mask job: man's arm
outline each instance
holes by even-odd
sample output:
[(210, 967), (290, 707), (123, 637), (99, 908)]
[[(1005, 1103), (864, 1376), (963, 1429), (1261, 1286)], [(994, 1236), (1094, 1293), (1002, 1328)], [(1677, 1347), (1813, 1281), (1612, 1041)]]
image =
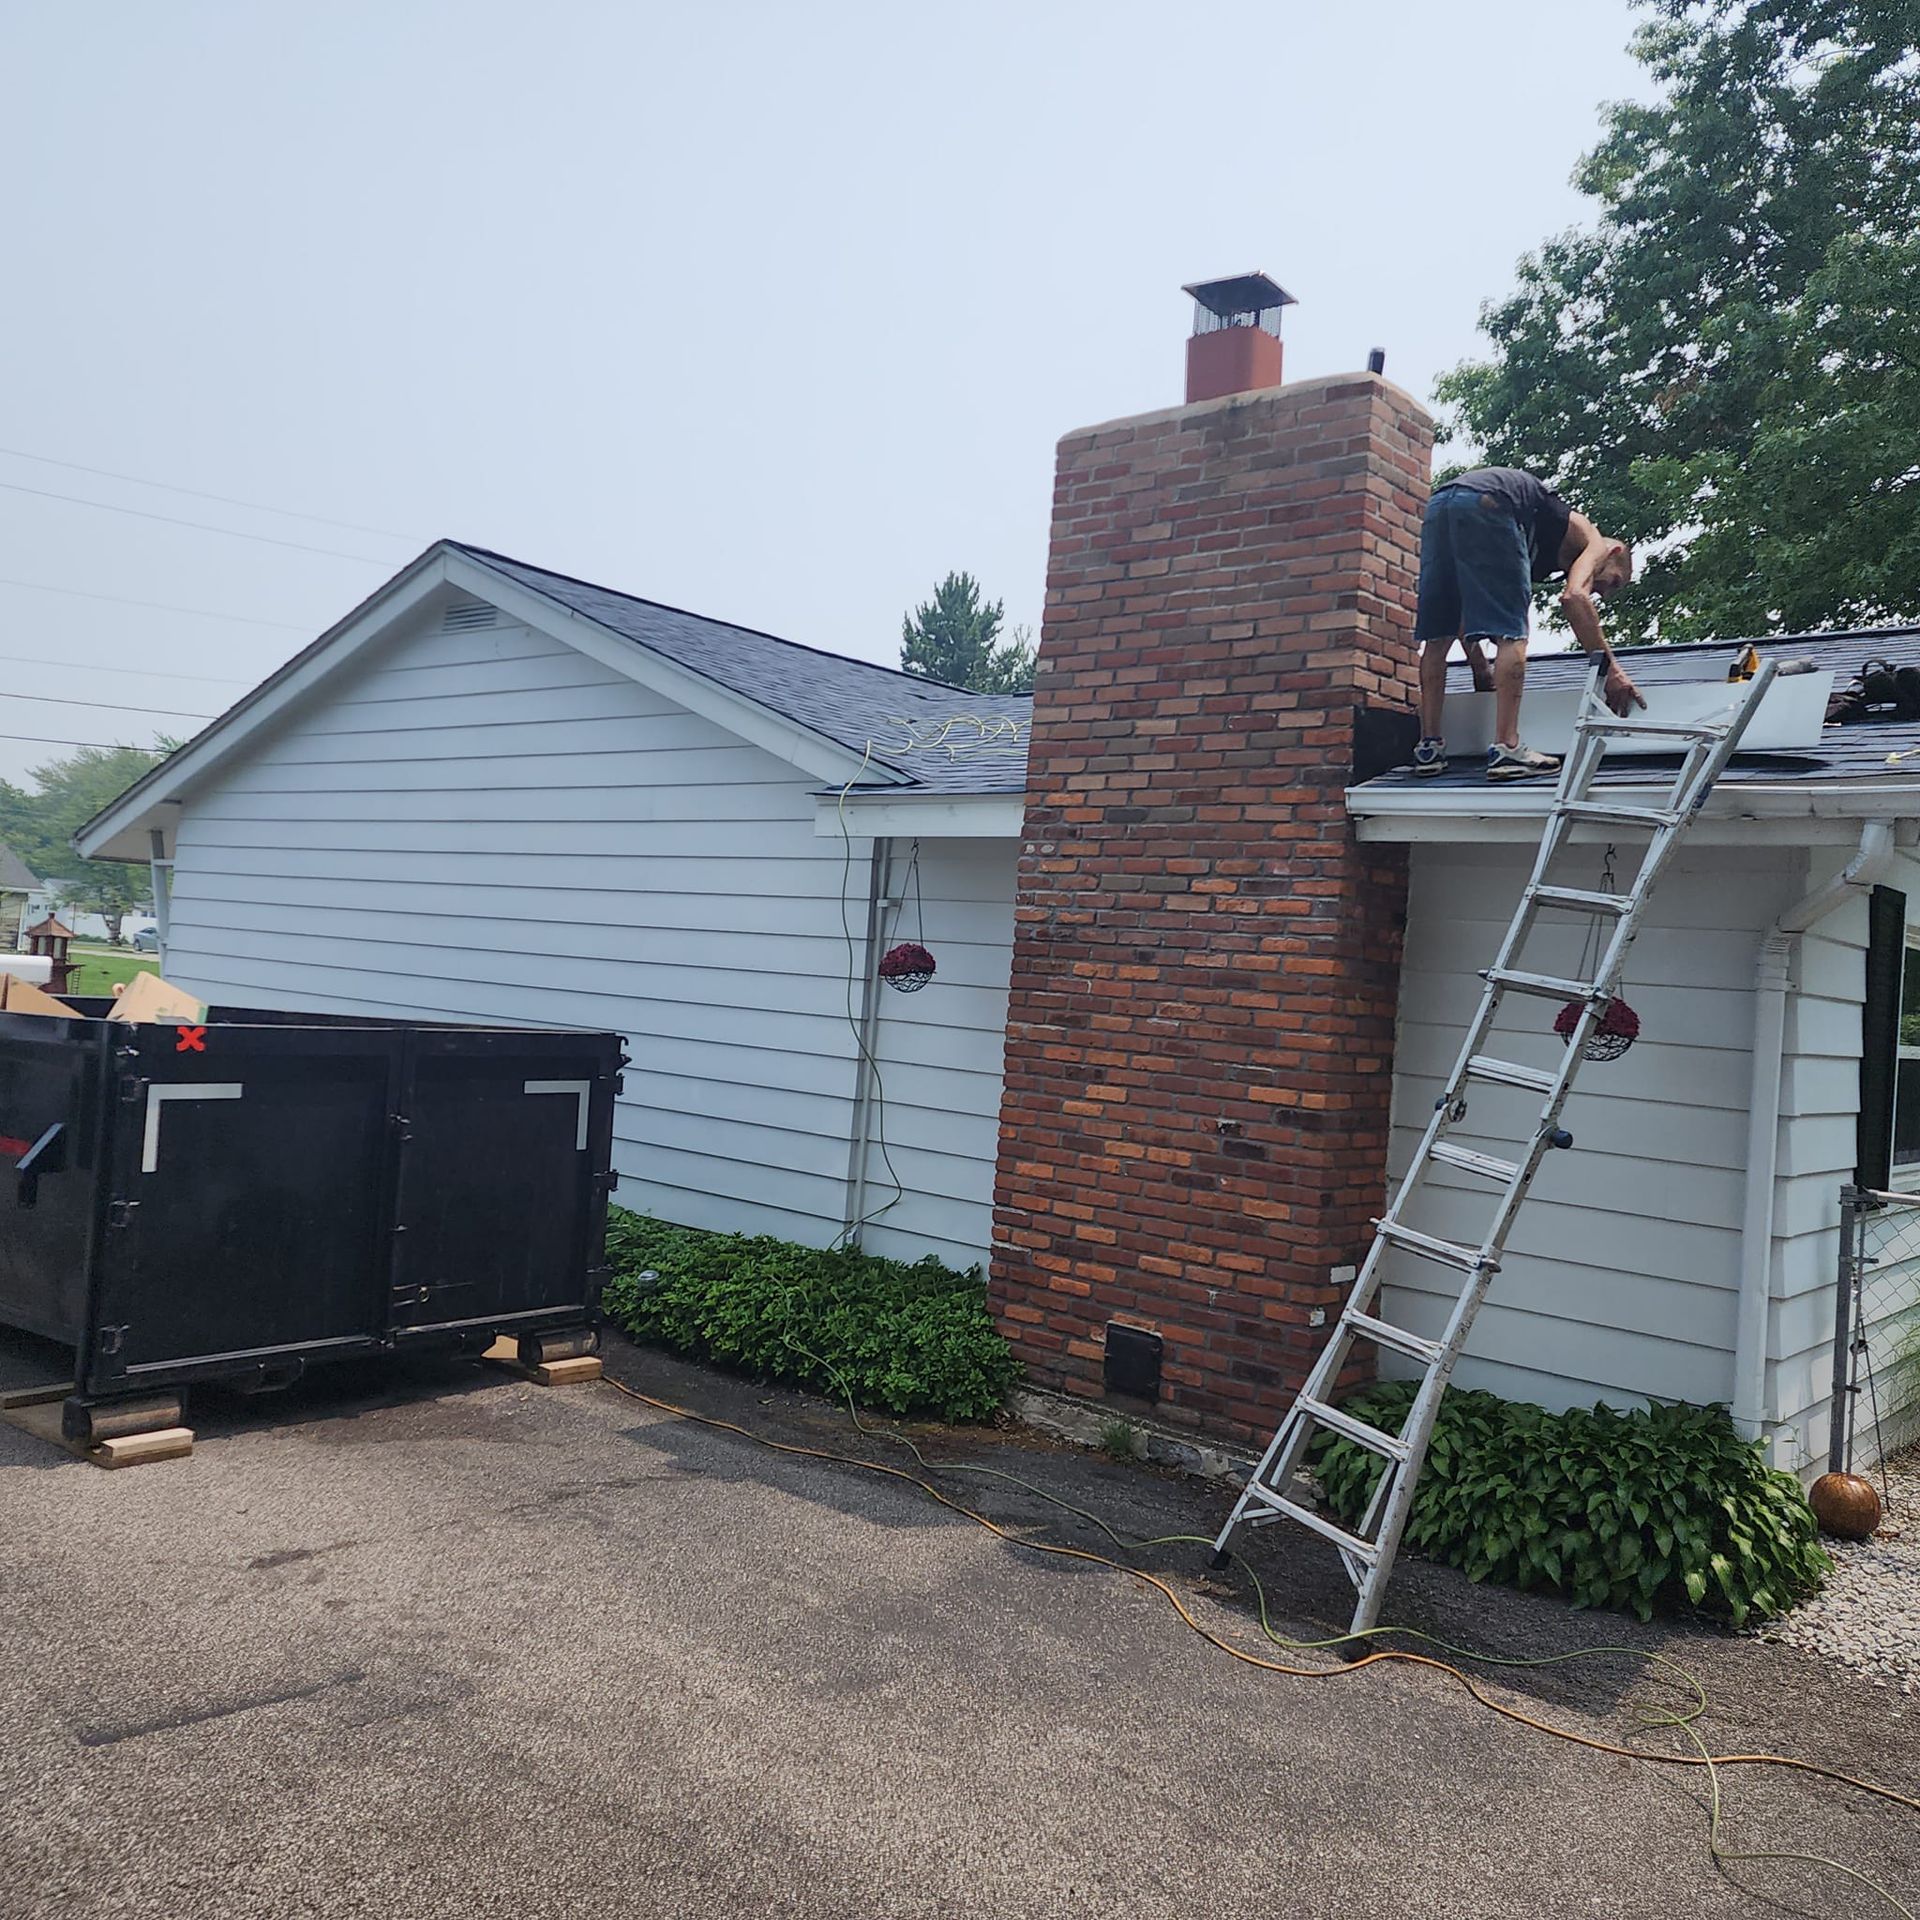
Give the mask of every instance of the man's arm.
[(1606, 555), (1609, 543), (1591, 521), (1576, 511), (1570, 514), (1566, 546), (1579, 542), (1578, 550), (1568, 567), (1566, 585), (1559, 605), (1583, 650), (1604, 656), (1607, 662), (1604, 691), (1608, 706), (1623, 717), (1636, 705), (1644, 710), (1646, 703), (1607, 645), (1591, 583), (1595, 572)]
[(1568, 547), (1577, 548), (1567, 565), (1566, 583), (1561, 600), (1561, 609), (1584, 651), (1608, 653), (1596, 602), (1591, 592), (1592, 578), (1606, 552), (1607, 542), (1592, 522), (1576, 510), (1569, 515), (1568, 534), (1562, 549), (1563, 558)]

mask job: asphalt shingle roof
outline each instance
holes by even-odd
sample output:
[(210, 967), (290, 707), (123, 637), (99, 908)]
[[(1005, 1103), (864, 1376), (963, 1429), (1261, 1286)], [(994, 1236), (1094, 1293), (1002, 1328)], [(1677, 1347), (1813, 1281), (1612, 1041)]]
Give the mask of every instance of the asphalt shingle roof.
[(41, 884), (11, 847), (0, 843), (0, 892), (30, 892), (38, 889)]
[(833, 654), (580, 581), (477, 547), (448, 543), (518, 584), (861, 755), (871, 750), (877, 770), (895, 769), (921, 789), (936, 793), (1019, 793), (1025, 790), (1031, 696), (984, 696), (872, 663)]
[[(1024, 793), (1032, 697), (977, 694), (597, 586), (464, 544), (459, 549), (531, 590), (859, 754), (871, 751), (876, 767), (897, 771), (928, 794)], [(1817, 750), (1739, 755), (1722, 777), (1725, 782), (1863, 782), (1887, 777), (1889, 755), (1915, 753), (1900, 771), (1920, 779), (1920, 724), (1881, 719), (1825, 729)], [(1765, 657), (1813, 660), (1843, 686), (1869, 658), (1920, 666), (1920, 626), (1770, 638), (1750, 643)], [(1720, 677), (1743, 640), (1634, 649), (1624, 656), (1634, 679), (1649, 684)], [(1365, 783), (1368, 791), (1414, 784), (1426, 792), (1485, 783), (1480, 766), (1463, 758), (1443, 776), (1414, 783), (1409, 769), (1396, 769)], [(1583, 653), (1535, 653), (1528, 661), (1529, 686), (1565, 686), (1588, 670)], [(1605, 783), (1644, 783), (1658, 761), (1623, 758), (1601, 771)], [(1464, 663), (1450, 668), (1450, 687), (1463, 691), (1471, 683)]]
[[(1855, 725), (1825, 727), (1817, 749), (1737, 755), (1720, 778), (1723, 783), (1859, 783), (1894, 777), (1920, 777), (1920, 723), (1873, 718)], [(1828, 634), (1784, 636), (1751, 642), (1761, 656), (1785, 661), (1807, 659), (1834, 673), (1836, 690), (1852, 680), (1867, 659), (1886, 658), (1895, 666), (1920, 665), (1920, 626)], [(1623, 649), (1622, 664), (1641, 685), (1720, 677), (1745, 641)], [(1457, 759), (1445, 775), (1415, 780), (1408, 768), (1396, 769), (1365, 783), (1365, 791), (1411, 786), (1430, 792), (1466, 786), (1485, 789), (1484, 772), (1477, 760)], [(1531, 654), (1527, 664), (1528, 686), (1568, 686), (1589, 670), (1584, 653)], [(1657, 759), (1623, 757), (1600, 770), (1600, 783), (1643, 784), (1665, 763)], [(1465, 663), (1454, 663), (1449, 672), (1449, 690), (1466, 691), (1471, 683)], [(1891, 769), (1888, 756), (1910, 752), (1916, 756)]]

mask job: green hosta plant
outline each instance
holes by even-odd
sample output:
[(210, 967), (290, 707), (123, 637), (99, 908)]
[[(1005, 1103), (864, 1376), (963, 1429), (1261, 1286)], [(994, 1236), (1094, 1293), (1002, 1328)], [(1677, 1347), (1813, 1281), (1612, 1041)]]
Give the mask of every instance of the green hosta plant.
[(858, 1253), (807, 1248), (770, 1237), (724, 1235), (682, 1228), (616, 1209), (609, 1216), (608, 1255), (613, 1271), (602, 1300), (608, 1318), (635, 1337), (763, 1378), (840, 1393), (899, 1414), (926, 1414), (949, 1420), (983, 1419), (1002, 1403), (1016, 1376), (1016, 1364), (988, 1312), (979, 1273), (962, 1273), (929, 1259), (910, 1264)]
[[(1727, 1616), (1736, 1625), (1778, 1613), (1818, 1589), (1830, 1566), (1798, 1480), (1765, 1465), (1759, 1445), (1739, 1439), (1722, 1409), (1671, 1404), (1627, 1413), (1599, 1407), (1556, 1414), (1484, 1392), (1449, 1390), (1444, 1397), (1405, 1536), (1407, 1544), (1480, 1580), (1560, 1590), (1576, 1605), (1629, 1609), (1645, 1620), (1662, 1604), (1683, 1604)], [(1380, 1458), (1348, 1440), (1324, 1434), (1309, 1454), (1332, 1511), (1349, 1526), (1361, 1520), (1382, 1466)], [(1398, 1431), (1412, 1402), (1413, 1383), (1386, 1381), (1347, 1400), (1346, 1410), (1389, 1431)]]

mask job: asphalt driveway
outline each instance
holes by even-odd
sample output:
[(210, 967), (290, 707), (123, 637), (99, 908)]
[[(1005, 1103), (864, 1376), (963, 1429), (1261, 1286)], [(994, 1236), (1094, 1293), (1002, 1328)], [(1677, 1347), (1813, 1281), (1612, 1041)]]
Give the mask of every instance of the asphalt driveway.
[[(1716, 1869), (1707, 1852), (1704, 1778), (1590, 1753), (1499, 1720), (1435, 1674), (1393, 1667), (1308, 1682), (1255, 1673), (1197, 1639), (1159, 1596), (1102, 1569), (1023, 1554), (902, 1485), (656, 1414), (604, 1386), (549, 1391), (452, 1363), (333, 1374), (271, 1401), (204, 1400), (192, 1461), (105, 1474), (0, 1425), (0, 1907), (9, 1918), (443, 1916), (1221, 1916), (1855, 1915), (1888, 1911), (1857, 1885), (1793, 1865)], [(1523, 1654), (1612, 1641), (1664, 1648), (1697, 1671), (1715, 1698), (1706, 1737), (1723, 1750), (1783, 1749), (1917, 1791), (1920, 1708), (1785, 1647), (1576, 1614), (1415, 1564), (1397, 1583), (1392, 1616)], [(1920, 1884), (1920, 1820), (1814, 1779), (1729, 1770), (1729, 1845), (1824, 1851), (1910, 1892)], [(1041, 1480), (1139, 1534), (1212, 1530), (1221, 1497), (1191, 1483), (1038, 1444), (986, 1436), (934, 1446)], [(834, 1410), (618, 1347), (609, 1365), (640, 1387), (810, 1445), (850, 1444)], [(1610, 1660), (1493, 1680), (1500, 1697), (1563, 1724), (1634, 1740), (1630, 1663)], [(1286, 1553), (1261, 1551), (1294, 1632), (1341, 1617), (1342, 1584), (1311, 1542)], [(1258, 1632), (1237, 1595), (1206, 1586), (1197, 1549), (1153, 1555), (1206, 1624), (1254, 1648)], [(1047, 1511), (1011, 1488), (954, 1477), (953, 1491), (1021, 1528)]]

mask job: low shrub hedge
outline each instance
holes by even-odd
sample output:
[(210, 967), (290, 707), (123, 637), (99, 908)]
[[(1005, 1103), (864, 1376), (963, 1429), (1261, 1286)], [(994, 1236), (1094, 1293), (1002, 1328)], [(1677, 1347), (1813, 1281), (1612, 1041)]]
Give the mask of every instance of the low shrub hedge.
[[(1575, 1605), (1629, 1609), (1645, 1620), (1659, 1605), (1684, 1604), (1728, 1616), (1735, 1625), (1776, 1614), (1817, 1589), (1831, 1567), (1798, 1480), (1765, 1465), (1759, 1445), (1739, 1439), (1722, 1409), (1673, 1404), (1625, 1413), (1601, 1407), (1555, 1414), (1482, 1391), (1447, 1390), (1404, 1536), (1407, 1544), (1480, 1580), (1563, 1591)], [(1379, 1475), (1381, 1459), (1348, 1439), (1322, 1434), (1309, 1455), (1332, 1510), (1347, 1525), (1360, 1521)], [(1398, 1431), (1412, 1403), (1414, 1383), (1387, 1381), (1347, 1400), (1346, 1410), (1388, 1431)]]
[(608, 1317), (636, 1338), (764, 1378), (815, 1388), (904, 1415), (930, 1415), (951, 1421), (984, 1419), (1002, 1403), (1017, 1374), (1016, 1364), (987, 1311), (984, 1286), (977, 1272), (961, 1273), (930, 1258), (910, 1265), (853, 1251), (814, 1250), (770, 1237), (731, 1236), (678, 1227), (618, 1209), (609, 1215), (608, 1250), (612, 1272), (602, 1301)]

